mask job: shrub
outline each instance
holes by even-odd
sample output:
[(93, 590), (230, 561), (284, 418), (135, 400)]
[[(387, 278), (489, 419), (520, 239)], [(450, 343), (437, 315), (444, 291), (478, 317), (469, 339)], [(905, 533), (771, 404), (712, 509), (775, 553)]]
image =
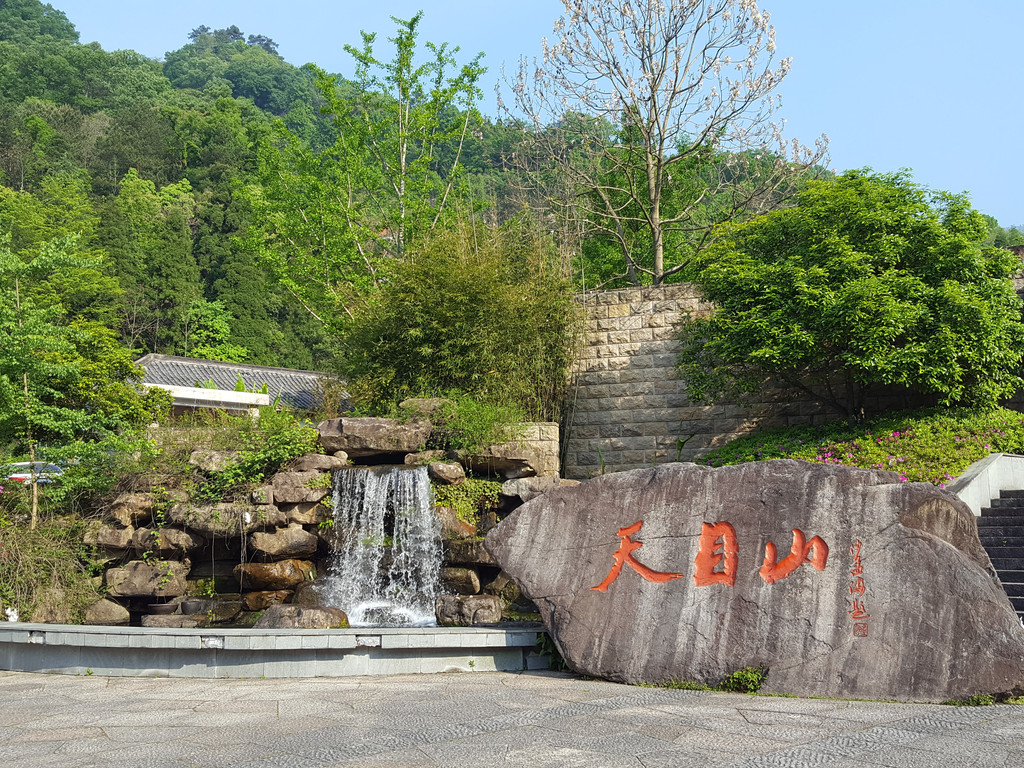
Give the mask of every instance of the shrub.
[(26, 526), (8, 525), (0, 528), (0, 602), (6, 608), (16, 608), (22, 621), (29, 621), (41, 608), (55, 612), (61, 620), (79, 624), (84, 619), (84, 608), (101, 598), (91, 578), (95, 573), (89, 549), (82, 544), (84, 523), (70, 518), (61, 518), (50, 524), (45, 524), (32, 531)]
[(448, 392), (431, 418), (433, 426), (429, 447), (466, 454), (473, 454), (488, 446), (512, 442), (522, 436), (521, 424), (527, 419), (525, 412), (517, 406), (482, 402), (460, 393)]
[(237, 460), (223, 471), (211, 473), (197, 490), (197, 496), (210, 500), (220, 500), (231, 496), (245, 493), (290, 460), (314, 450), (318, 437), (316, 430), (303, 424), (298, 418), (287, 410), (277, 411), (275, 407), (260, 408), (260, 417), (255, 422), (243, 416), (234, 419), (234, 425), (238, 430), (235, 443), (232, 447), (239, 452)]
[(348, 325), (342, 343), (351, 395), (358, 406), (375, 412), (386, 411), (406, 397), (442, 395), (456, 390), (480, 402), (519, 405), (532, 420), (556, 418), (581, 328), (582, 312), (573, 299), (570, 283), (556, 270), (549, 244), (538, 241), (515, 222), (499, 230), (464, 227), (441, 233), (410, 247), (406, 260), (396, 265), (388, 282), (356, 312)]
[(459, 519), (478, 526), (481, 512), (498, 506), (502, 482), (473, 477), (467, 477), (465, 481), (458, 485), (433, 484), (433, 488), (436, 506), (454, 508)]
[(707, 453), (698, 461), (709, 466), (721, 466), (761, 460), (788, 458), (819, 463), (899, 472), (903, 481), (930, 482), (942, 487), (974, 462), (993, 452), (1024, 453), (1024, 414), (1002, 408), (977, 412), (964, 409), (930, 409), (889, 414), (853, 426), (846, 420), (816, 427), (796, 427), (761, 431), (736, 439), (717, 449)]
[(1010, 251), (982, 247), (986, 224), (963, 196), (932, 192), (913, 184), (905, 173), (881, 175), (851, 170), (835, 180), (810, 182), (797, 196), (797, 205), (719, 230), (720, 240), (707, 251), (693, 277), (705, 298), (717, 307), (711, 315), (682, 324), (680, 370), (692, 398), (708, 400), (760, 391), (768, 377), (836, 408), (851, 419), (863, 419), (866, 397), (874, 385), (900, 386), (931, 397), (936, 404), (990, 407), (1021, 389), (1020, 367), (1024, 346), (1021, 304), (1010, 279), (1021, 263)]

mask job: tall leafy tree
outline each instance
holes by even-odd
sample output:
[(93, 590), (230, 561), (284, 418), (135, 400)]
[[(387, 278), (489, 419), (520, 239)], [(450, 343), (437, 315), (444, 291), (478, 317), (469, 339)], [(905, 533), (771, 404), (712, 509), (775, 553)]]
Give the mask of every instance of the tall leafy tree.
[(759, 217), (747, 223), (722, 227), (720, 239), (702, 258), (696, 282), (704, 296), (716, 306), (710, 315), (685, 324), (680, 367), (691, 396), (703, 400), (755, 391), (770, 377), (829, 405), (854, 420), (864, 417), (866, 397), (873, 385), (899, 385), (934, 398), (938, 403), (988, 406), (1020, 390), (1024, 334), (1020, 302), (1010, 278), (1021, 266), (1012, 252), (982, 246), (986, 223), (963, 196), (931, 192), (913, 183), (905, 174), (876, 174), (851, 170), (833, 181), (813, 181), (796, 196), (797, 205)]

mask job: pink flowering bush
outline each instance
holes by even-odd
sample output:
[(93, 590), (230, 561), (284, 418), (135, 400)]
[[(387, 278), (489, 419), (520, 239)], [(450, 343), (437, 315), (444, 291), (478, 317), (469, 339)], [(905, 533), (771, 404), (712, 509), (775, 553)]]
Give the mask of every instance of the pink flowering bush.
[(978, 412), (960, 409), (938, 409), (892, 413), (854, 426), (845, 420), (815, 427), (798, 427), (760, 431), (737, 439), (705, 455), (699, 462), (712, 467), (761, 460), (787, 458), (818, 463), (897, 472), (901, 482), (930, 482), (942, 488), (972, 463), (992, 452), (1024, 453), (1024, 414), (1002, 408)]

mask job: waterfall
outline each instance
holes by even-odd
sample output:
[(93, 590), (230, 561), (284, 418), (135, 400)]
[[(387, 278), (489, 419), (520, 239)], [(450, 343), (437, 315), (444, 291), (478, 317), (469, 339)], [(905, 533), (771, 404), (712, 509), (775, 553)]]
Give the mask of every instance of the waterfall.
[(333, 518), (338, 545), (320, 591), (328, 605), (339, 607), (347, 613), (351, 626), (433, 626), (442, 557), (440, 523), (434, 511), (426, 467), (374, 467), (337, 470), (333, 479)]

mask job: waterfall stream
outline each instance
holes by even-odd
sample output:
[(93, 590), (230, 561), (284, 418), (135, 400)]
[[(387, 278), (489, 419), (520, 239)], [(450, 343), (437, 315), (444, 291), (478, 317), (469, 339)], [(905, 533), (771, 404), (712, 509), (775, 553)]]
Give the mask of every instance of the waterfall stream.
[(435, 624), (435, 607), (442, 557), (439, 519), (434, 512), (426, 467), (367, 467), (337, 470), (333, 479), (333, 518), (338, 545), (320, 591), (326, 603), (344, 609), (352, 626), (431, 626)]

